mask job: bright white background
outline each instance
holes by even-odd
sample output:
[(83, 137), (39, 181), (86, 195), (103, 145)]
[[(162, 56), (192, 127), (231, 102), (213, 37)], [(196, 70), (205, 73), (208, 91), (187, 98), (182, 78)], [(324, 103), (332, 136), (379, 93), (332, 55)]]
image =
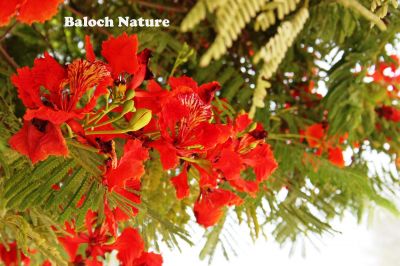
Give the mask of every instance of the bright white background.
[[(319, 241), (315, 243), (319, 250), (310, 244), (306, 244), (306, 258), (302, 254), (302, 247), (298, 246), (293, 256), (289, 256), (290, 246), (280, 248), (272, 239), (267, 241), (261, 237), (255, 244), (248, 241), (248, 237), (238, 237), (238, 241), (244, 240), (238, 244), (239, 248), (237, 257), (232, 257), (230, 261), (226, 261), (222, 254), (217, 254), (212, 264), (214, 266), (244, 266), (242, 265), (261, 266), (275, 265), (284, 266), (400, 266), (400, 220), (392, 215), (384, 211), (378, 211), (375, 215), (374, 221), (368, 227), (365, 223), (359, 226), (351, 215), (334, 224), (335, 229), (341, 231), (341, 234), (331, 235), (324, 235)], [(204, 266), (208, 265), (208, 261), (200, 261), (198, 257), (200, 249), (201, 245), (193, 247), (183, 247), (182, 253), (176, 250), (172, 251), (165, 248), (161, 251), (164, 258), (164, 266)], [(248, 231), (244, 228), (244, 232)]]

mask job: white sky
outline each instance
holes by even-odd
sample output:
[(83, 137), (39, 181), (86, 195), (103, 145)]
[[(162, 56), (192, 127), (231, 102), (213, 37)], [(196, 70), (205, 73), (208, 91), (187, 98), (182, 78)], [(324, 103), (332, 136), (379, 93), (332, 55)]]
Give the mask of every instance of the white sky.
[[(306, 247), (306, 257), (301, 256), (301, 247), (298, 247), (294, 255), (290, 258), (289, 254), (290, 246), (281, 248), (271, 239), (270, 241), (260, 238), (255, 244), (249, 243), (247, 239), (239, 244), (238, 256), (232, 258), (228, 262), (221, 254), (217, 254), (211, 266), (241, 266), (245, 265), (260, 266), (278, 265), (283, 266), (381, 266), (396, 266), (400, 265), (400, 229), (400, 220), (384, 212), (380, 212), (374, 222), (368, 229), (366, 225), (357, 225), (355, 219), (350, 215), (340, 222), (338, 220), (333, 227), (343, 233), (333, 235), (324, 235), (320, 241), (316, 243), (319, 251), (309, 243)], [(208, 261), (201, 261), (198, 257), (199, 252), (202, 245), (197, 245), (193, 247), (184, 247), (182, 253), (176, 250), (163, 249), (162, 253), (164, 260), (164, 266), (204, 266), (208, 265)], [(246, 228), (242, 231), (247, 232)]]

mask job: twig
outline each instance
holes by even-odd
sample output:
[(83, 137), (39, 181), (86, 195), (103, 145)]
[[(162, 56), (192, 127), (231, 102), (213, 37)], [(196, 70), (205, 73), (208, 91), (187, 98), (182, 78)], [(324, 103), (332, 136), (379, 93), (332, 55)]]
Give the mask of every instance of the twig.
[(379, 29), (383, 31), (387, 29), (387, 28), (385, 24), (380, 18), (357, 1), (353, 0), (337, 0), (337, 2), (341, 3), (344, 7), (348, 8), (352, 8), (358, 12), (367, 19), (369, 20), (376, 25)]
[(7, 52), (3, 47), (4, 46), (0, 45), (0, 52), (9, 65), (15, 70), (19, 68), (18, 64), (14, 61), (14, 60)]
[(187, 9), (183, 7), (179, 7), (165, 6), (160, 4), (154, 3), (149, 2), (141, 0), (133, 0), (131, 1), (140, 5), (152, 8), (175, 12), (181, 13), (185, 13), (188, 11)]
[(18, 23), (19, 22), (14, 22), (0, 37), (0, 42), (4, 40), (2, 39), (5, 39), (6, 35), (11, 32)]
[(55, 51), (53, 47), (49, 41), (48, 35), (46, 31), (46, 34), (42, 34), (37, 27), (33, 24), (32, 27), (33, 30), (43, 39), (47, 46), (51, 51), (54, 57), (56, 57), (56, 55)]

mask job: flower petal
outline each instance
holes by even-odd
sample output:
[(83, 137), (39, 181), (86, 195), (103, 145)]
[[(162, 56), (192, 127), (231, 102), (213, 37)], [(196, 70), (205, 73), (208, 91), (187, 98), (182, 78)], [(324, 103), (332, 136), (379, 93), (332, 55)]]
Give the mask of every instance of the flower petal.
[(59, 4), (63, 2), (63, 0), (45, 0), (47, 1), (39, 0), (26, 0), (19, 10), (18, 20), (25, 23), (30, 24), (34, 22), (44, 22), (54, 16), (57, 12)]
[(32, 121), (25, 121), (23, 126), (21, 130), (14, 135), (9, 141), (10, 146), (14, 149), (23, 154), (29, 157), (33, 163), (44, 160), (50, 155), (63, 156), (68, 155), (68, 149), (64, 138), (61, 132), (60, 128), (50, 122), (44, 121), (44, 126), (39, 130), (36, 125), (34, 125)]
[(28, 108), (37, 108), (43, 105), (40, 97), (39, 90), (39, 86), (36, 84), (32, 70), (27, 67), (17, 69), (17, 74), (14, 74), (11, 78), (12, 83), (17, 87), (18, 96), (22, 101), (24, 105)]
[(96, 57), (93, 48), (90, 38), (90, 36), (86, 35), (85, 38), (85, 43), (86, 57), (87, 61), (91, 62), (93, 63), (96, 59)]
[(21, 0), (8, 0), (6, 1), (0, 1), (0, 28), (1, 26), (5, 26), (9, 23), (11, 19), (16, 13), (19, 6), (23, 1)]
[(103, 42), (102, 46), (102, 50), (101, 55), (107, 60), (110, 65), (112, 69), (113, 76), (116, 78), (119, 74), (127, 73), (134, 74), (138, 69), (138, 61), (137, 57), (138, 41), (136, 35), (132, 35), (128, 36), (125, 32), (123, 34), (117, 37), (110, 37), (107, 41)]
[(188, 167), (184, 166), (182, 172), (176, 176), (172, 178), (171, 177), (171, 182), (172, 182), (174, 186), (176, 191), (176, 195), (178, 199), (182, 199), (189, 196), (189, 191), (190, 193), (188, 182), (187, 168)]

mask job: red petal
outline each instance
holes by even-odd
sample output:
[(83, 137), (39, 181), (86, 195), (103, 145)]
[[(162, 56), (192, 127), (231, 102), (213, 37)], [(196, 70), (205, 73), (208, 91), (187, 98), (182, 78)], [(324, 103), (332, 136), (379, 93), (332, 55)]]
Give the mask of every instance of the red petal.
[(49, 19), (55, 15), (57, 11), (59, 4), (63, 2), (63, 0), (45, 0), (47, 1), (39, 0), (26, 0), (19, 10), (18, 20), (25, 23), (30, 24), (34, 22), (43, 22)]
[(128, 266), (129, 265), (135, 265), (134, 262), (136, 259), (140, 258), (144, 250), (144, 243), (138, 231), (132, 228), (126, 228), (118, 238), (114, 244), (109, 247), (118, 251), (117, 257), (120, 262), (124, 265)]
[(59, 127), (56, 126), (49, 122), (47, 124), (45, 127), (44, 132), (39, 131), (30, 121), (25, 121), (23, 126), (21, 130), (12, 137), (9, 141), (10, 146), (14, 149), (23, 154), (29, 157), (33, 163), (44, 160), (50, 155), (63, 156), (68, 155), (68, 149), (64, 138)]
[(33, 71), (26, 67), (17, 69), (17, 74), (14, 74), (11, 78), (12, 82), (17, 88), (19, 98), (21, 99), (24, 105), (28, 108), (37, 108), (42, 106), (42, 102), (40, 98), (39, 87), (36, 83), (34, 78)]
[(173, 91), (181, 87), (188, 87), (192, 89), (197, 89), (198, 86), (196, 81), (195, 81), (191, 78), (186, 76), (183, 76), (179, 77), (170, 77), (168, 81), (168, 83)]
[(66, 230), (69, 234), (65, 236), (61, 237), (58, 237), (58, 241), (62, 244), (65, 250), (68, 254), (71, 262), (75, 260), (77, 252), (79, 245), (85, 242), (86, 241), (79, 237), (69, 223), (66, 223), (65, 226), (66, 226)]
[(241, 114), (243, 115), (238, 115), (235, 119), (235, 124), (234, 128), (236, 132), (242, 132), (248, 127), (249, 127), (252, 122), (253, 122), (248, 115), (249, 114)]
[(193, 137), (190, 141), (183, 143), (186, 146), (201, 145), (203, 150), (205, 151), (214, 147), (220, 143), (224, 143), (231, 135), (232, 131), (230, 126), (217, 124), (211, 124), (207, 122), (201, 122), (200, 125), (193, 129)]
[(238, 205), (242, 204), (243, 200), (233, 193), (229, 191), (221, 189), (217, 189), (203, 193), (201, 199), (196, 202), (194, 206), (194, 212), (196, 217), (197, 223), (206, 227), (212, 226), (218, 222), (221, 217), (223, 213), (223, 207), (226, 206)]
[(343, 167), (345, 166), (344, 158), (343, 157), (343, 153), (341, 149), (339, 148), (330, 148), (328, 151), (328, 157), (330, 162), (338, 167), (342, 168)]
[[(140, 189), (140, 181), (138, 180), (131, 180), (126, 183), (126, 185), (127, 189), (118, 188), (118, 187), (115, 188), (115, 192), (121, 195), (130, 201), (134, 202), (132, 203), (140, 204), (141, 200), (139, 194), (132, 191), (139, 191)], [(118, 221), (123, 221), (127, 220), (132, 216), (130, 216), (122, 210), (121, 209), (117, 207), (114, 211), (115, 215), (115, 219)], [(136, 215), (138, 213), (138, 209), (132, 205), (128, 204), (131, 210), (130, 214), (132, 215)]]
[(11, 17), (15, 15), (16, 12), (18, 7), (23, 1), (24, 0), (2, 0), (4, 1), (0, 1), (0, 27), (3, 26), (7, 25), (10, 21)]
[(214, 97), (216, 91), (220, 90), (221, 88), (220, 84), (218, 82), (214, 81), (214, 82), (207, 83), (200, 86), (197, 90), (197, 92), (200, 97), (203, 101), (204, 103), (209, 104), (210, 104)]
[(190, 193), (188, 182), (187, 168), (188, 167), (184, 166), (182, 172), (178, 175), (172, 178), (171, 177), (171, 182), (172, 182), (174, 186), (176, 191), (176, 195), (178, 199), (182, 199), (189, 196), (189, 191)]
[(117, 76), (121, 74), (126, 73), (134, 74), (138, 69), (138, 64), (137, 53), (138, 43), (136, 35), (132, 35), (128, 36), (125, 32), (123, 34), (117, 37), (110, 37), (107, 41), (103, 42), (102, 47), (102, 55), (109, 63), (112, 69), (114, 77), (119, 77)]
[(106, 175), (107, 183), (110, 190), (111, 190), (115, 187), (119, 187), (123, 188), (128, 180), (138, 180), (145, 173), (143, 162), (148, 159), (148, 151), (142, 147), (142, 143), (138, 140), (128, 140), (124, 147), (124, 154), (118, 163), (117, 168), (110, 170)]
[(219, 155), (219, 160), (215, 163), (213, 163), (213, 167), (217, 169), (221, 170), (224, 176), (227, 180), (232, 180), (239, 179), (241, 171), (244, 170), (244, 165), (241, 158), (239, 154), (232, 150), (225, 147)]
[(163, 259), (161, 255), (153, 253), (154, 252), (143, 252), (141, 256), (136, 260), (134, 262), (132, 266), (161, 266), (163, 263)]
[(16, 242), (8, 243), (9, 249), (8, 251), (5, 246), (1, 244), (0, 245), (0, 262), (5, 262), (3, 263), (7, 266), (21, 265), (20, 264), (22, 261), (23, 265), (29, 265), (30, 263), (30, 259), (17, 247)]
[(324, 129), (322, 124), (317, 123), (310, 126), (306, 129), (305, 135), (308, 143), (310, 147), (315, 148), (319, 147), (321, 144), (325, 135)]
[(93, 47), (91, 43), (90, 36), (86, 35), (85, 38), (85, 46), (86, 54), (86, 58), (88, 61), (93, 63), (96, 59), (95, 53), (94, 52)]
[(166, 142), (162, 140), (158, 140), (151, 143), (150, 142), (150, 146), (154, 148), (159, 152), (162, 165), (163, 165), (164, 170), (167, 170), (176, 167), (179, 161), (178, 158), (176, 149), (173, 146)]
[(254, 171), (256, 175), (257, 181), (260, 182), (266, 180), (276, 169), (278, 165), (274, 157), (273, 153), (268, 144), (262, 143), (252, 150), (244, 155), (244, 162), (248, 165), (254, 168)]
[(36, 118), (49, 121), (55, 125), (60, 125), (69, 120), (75, 118), (82, 118), (75, 113), (71, 113), (63, 111), (55, 111), (54, 109), (44, 106), (36, 110), (28, 109), (27, 110), (24, 116), (25, 121), (26, 120), (31, 120), (35, 118)]
[(58, 95), (61, 89), (60, 86), (61, 82), (66, 78), (66, 72), (64, 68), (52, 57), (46, 52), (44, 55), (44, 58), (39, 58), (35, 59), (34, 63), (34, 67), (32, 69), (32, 73), (33, 73), (36, 84), (43, 86), (44, 88), (48, 90), (52, 93), (54, 93)]

